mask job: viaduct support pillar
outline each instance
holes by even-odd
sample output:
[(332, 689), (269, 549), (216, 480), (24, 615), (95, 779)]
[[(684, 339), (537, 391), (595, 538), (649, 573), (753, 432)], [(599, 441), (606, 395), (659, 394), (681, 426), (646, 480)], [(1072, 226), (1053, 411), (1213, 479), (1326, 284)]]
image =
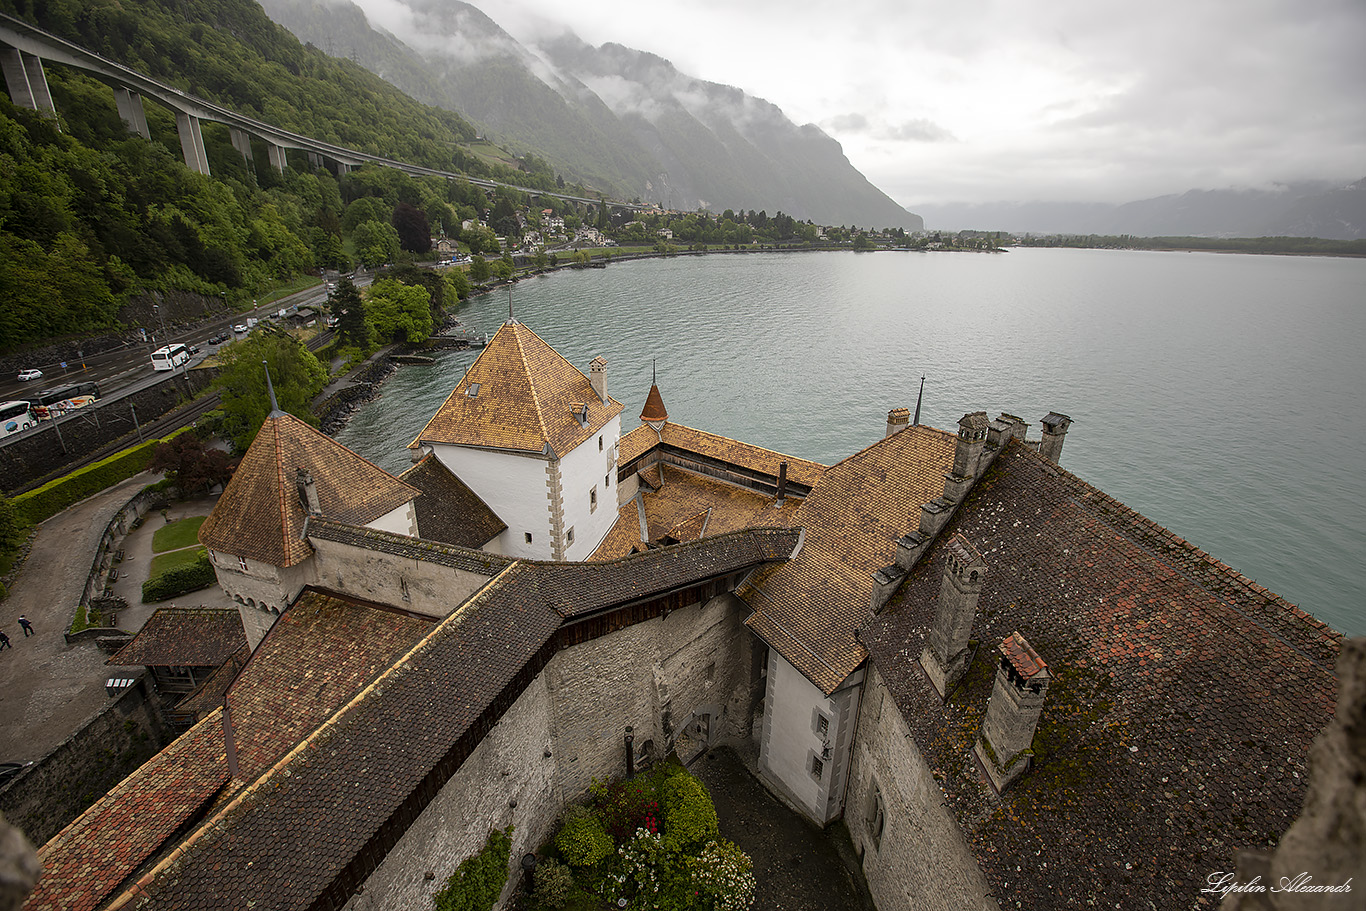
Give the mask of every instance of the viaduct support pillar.
[(271, 165), (278, 171), (283, 173), (287, 166), (287, 161), (284, 147), (272, 143), (268, 141), (268, 155)]
[(119, 114), (127, 126), (130, 132), (139, 135), (145, 139), (150, 139), (150, 133), (146, 120), (142, 98), (140, 94), (122, 87), (115, 87), (114, 92)]
[(310, 170), (316, 171), (323, 166), (323, 162), (322, 158), (318, 153), (309, 151), (311, 152), (307, 152), (307, 159), (309, 164)]
[(199, 118), (184, 112), (177, 111), (177, 127), (186, 166), (198, 173), (206, 175), (210, 173), (200, 125)]
[(250, 143), (251, 139), (250, 135), (244, 131), (234, 127), (229, 127), (231, 142), (233, 146), (243, 157), (249, 171), (252, 170), (254, 162)]
[(51, 97), (40, 58), (9, 47), (0, 47), (0, 65), (12, 100), (16, 106), (38, 111), (55, 117), (55, 106)]

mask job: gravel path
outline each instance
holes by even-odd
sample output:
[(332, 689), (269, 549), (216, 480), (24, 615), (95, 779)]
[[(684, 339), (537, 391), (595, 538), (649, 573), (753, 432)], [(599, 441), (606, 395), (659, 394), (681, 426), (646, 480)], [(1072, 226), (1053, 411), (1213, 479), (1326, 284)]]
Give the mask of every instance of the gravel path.
[[(10, 638), (12, 646), (0, 653), (0, 761), (37, 760), (61, 742), (109, 702), (103, 686), (108, 670), (104, 665), (106, 657), (93, 643), (66, 644), (63, 634), (71, 622), (100, 539), (109, 520), (141, 488), (156, 478), (145, 472), (95, 495), (41, 524), (30, 554), (6, 601), (0, 604), (0, 626)], [(16, 620), (23, 613), (34, 626), (34, 636), (25, 638)]]

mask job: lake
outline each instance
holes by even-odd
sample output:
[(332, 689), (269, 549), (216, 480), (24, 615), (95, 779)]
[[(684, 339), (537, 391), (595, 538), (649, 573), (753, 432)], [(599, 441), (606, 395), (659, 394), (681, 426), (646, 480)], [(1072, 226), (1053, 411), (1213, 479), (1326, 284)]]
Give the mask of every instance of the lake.
[[(1053, 409), (1074, 418), (1061, 459), (1063, 466), (1345, 633), (1366, 635), (1366, 417), (1361, 402), (1366, 373), (1366, 261), (1334, 258), (1020, 248), (1001, 254), (879, 252), (774, 253), (656, 259), (614, 264), (604, 270), (563, 271), (519, 282), (512, 293), (514, 314), (583, 371), (596, 354), (606, 357), (609, 393), (626, 405), (622, 431), (635, 427), (655, 369), (670, 419), (808, 459), (832, 464), (882, 437), (889, 408), (913, 407), (921, 375), (926, 376), (922, 423), (952, 430), (965, 411), (1020, 414), (1038, 437), (1038, 419)], [(406, 446), (454, 386), (477, 352), (440, 354), (436, 367), (402, 368), (336, 437), (393, 472), (408, 466)], [(456, 315), (462, 322), (490, 335), (508, 315), (507, 289), (463, 303)]]

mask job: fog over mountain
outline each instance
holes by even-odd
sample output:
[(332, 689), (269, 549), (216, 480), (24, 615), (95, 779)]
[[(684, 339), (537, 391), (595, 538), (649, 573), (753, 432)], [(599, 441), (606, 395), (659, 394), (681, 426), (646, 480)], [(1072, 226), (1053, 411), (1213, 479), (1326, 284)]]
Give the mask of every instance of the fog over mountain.
[(545, 159), (563, 176), (623, 198), (638, 198), (681, 209), (746, 209), (776, 211), (822, 223), (918, 229), (923, 222), (874, 186), (850, 164), (838, 142), (814, 125), (797, 126), (776, 106), (734, 87), (694, 78), (661, 57), (609, 42), (595, 48), (568, 30), (558, 30), (532, 45), (520, 42), (479, 9), (457, 0), (420, 0), (384, 6), (388, 30), (375, 27), (360, 8), (347, 1), (324, 3), (313, 0), (264, 0), (265, 12), (304, 40), (336, 56), (349, 56), (421, 101), (458, 111), (518, 154), (533, 153)]
[(1012, 231), (1016, 233), (1236, 237), (1289, 236), (1350, 240), (1366, 237), (1366, 178), (1347, 185), (1308, 181), (1284, 185), (1272, 190), (1195, 190), (1122, 204), (1045, 202), (918, 206), (928, 229), (954, 231), (967, 229)]

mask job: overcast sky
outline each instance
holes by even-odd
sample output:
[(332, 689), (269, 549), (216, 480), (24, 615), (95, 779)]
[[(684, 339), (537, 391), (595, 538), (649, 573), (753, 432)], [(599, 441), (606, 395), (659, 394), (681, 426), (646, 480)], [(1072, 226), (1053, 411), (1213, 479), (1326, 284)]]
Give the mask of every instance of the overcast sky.
[[(1366, 176), (1366, 0), (1089, 0), (926, 2), (915, 0), (572, 0), (471, 0), (519, 40), (533, 39), (558, 21), (594, 45), (612, 41), (660, 55), (694, 77), (734, 85), (776, 104), (796, 123), (815, 123), (840, 142), (853, 165), (902, 205), (1012, 200), (1125, 201), (1195, 188), (1261, 187), (1296, 179), (1355, 180)], [(366, 8), (393, 0), (360, 0)]]

